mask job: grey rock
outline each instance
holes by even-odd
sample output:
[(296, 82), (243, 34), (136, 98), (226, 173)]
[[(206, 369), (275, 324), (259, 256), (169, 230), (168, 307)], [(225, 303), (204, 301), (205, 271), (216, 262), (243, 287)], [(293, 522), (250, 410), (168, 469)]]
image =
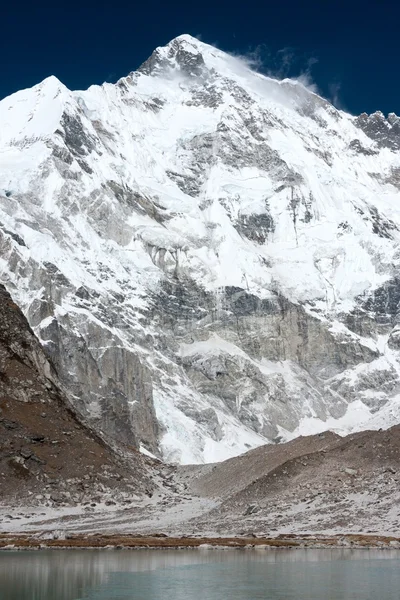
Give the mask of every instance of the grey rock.
[(358, 471), (354, 469), (346, 467), (344, 470), (345, 473), (349, 475), (354, 476), (358, 474)]
[(378, 111), (370, 115), (363, 113), (356, 120), (357, 126), (369, 137), (378, 143), (379, 146), (389, 148), (392, 150), (400, 150), (400, 118), (392, 112), (386, 119), (382, 112)]
[(21, 456), (25, 459), (28, 459), (32, 457), (33, 453), (33, 451), (28, 447), (22, 447), (20, 451)]

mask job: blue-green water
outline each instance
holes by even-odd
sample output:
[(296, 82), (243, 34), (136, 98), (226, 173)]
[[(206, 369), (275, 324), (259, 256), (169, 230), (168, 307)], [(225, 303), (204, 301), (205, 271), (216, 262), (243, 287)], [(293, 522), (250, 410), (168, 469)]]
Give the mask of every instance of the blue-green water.
[(385, 550), (270, 550), (248, 551), (228, 550), (224, 551), (200, 549), (196, 550), (167, 550), (109, 551), (105, 550), (5, 552), (0, 553), (0, 600), (259, 600), (400, 600), (400, 552)]

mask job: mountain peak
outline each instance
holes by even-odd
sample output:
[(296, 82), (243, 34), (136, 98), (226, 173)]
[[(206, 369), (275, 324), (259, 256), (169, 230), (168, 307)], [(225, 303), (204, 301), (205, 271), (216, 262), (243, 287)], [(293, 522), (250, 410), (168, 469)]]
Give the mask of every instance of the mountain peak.
[(40, 83), (36, 87), (40, 86), (42, 89), (46, 89), (50, 91), (52, 91), (67, 90), (66, 86), (55, 76), (51, 75), (47, 77)]
[(206, 44), (202, 42), (197, 38), (189, 34), (182, 34), (172, 39), (167, 45), (174, 44), (172, 43), (176, 42), (180, 44), (183, 43), (187, 43), (194, 46), (199, 47)]
[(71, 92), (54, 76), (49, 76), (40, 83), (30, 88), (19, 91), (4, 99), (0, 103), (0, 145), (10, 143), (13, 139), (16, 143), (19, 139), (32, 139), (45, 136), (53, 133), (59, 122), (65, 103)]
[(165, 46), (156, 48), (150, 57), (142, 64), (138, 70), (140, 73), (148, 75), (155, 75), (169, 71), (179, 70), (185, 75), (198, 76), (202, 74), (205, 64), (202, 52), (207, 46), (195, 38), (187, 34), (183, 34), (173, 39)]

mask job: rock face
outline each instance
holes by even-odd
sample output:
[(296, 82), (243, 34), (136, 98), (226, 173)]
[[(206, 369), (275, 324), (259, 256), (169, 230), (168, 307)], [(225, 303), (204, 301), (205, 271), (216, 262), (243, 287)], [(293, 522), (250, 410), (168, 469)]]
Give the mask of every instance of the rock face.
[(18, 498), (29, 501), (30, 505), (53, 506), (87, 503), (110, 497), (117, 499), (150, 493), (155, 484), (151, 479), (152, 469), (145, 464), (145, 458), (137, 453), (124, 459), (113, 451), (98, 435), (84, 425), (62, 391), (54, 368), (49, 362), (39, 342), (35, 337), (25, 318), (4, 287), (0, 286), (0, 408), (0, 500), (9, 502)]
[(72, 403), (93, 426), (120, 443), (136, 446), (169, 460), (186, 463), (222, 460), (262, 444), (328, 428), (343, 430), (386, 427), (400, 419), (399, 316), (400, 167), (398, 118), (394, 115), (349, 116), (295, 81), (274, 81), (251, 71), (243, 62), (188, 36), (180, 36), (163, 48), (158, 48), (142, 67), (113, 85), (93, 86), (84, 92), (71, 92), (54, 77), (0, 102), (0, 271), (2, 281), (18, 303), (53, 362)]

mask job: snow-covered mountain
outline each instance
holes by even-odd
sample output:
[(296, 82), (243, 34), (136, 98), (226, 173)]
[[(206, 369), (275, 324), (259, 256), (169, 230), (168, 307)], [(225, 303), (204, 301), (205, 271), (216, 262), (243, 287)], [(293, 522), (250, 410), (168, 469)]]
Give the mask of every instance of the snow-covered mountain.
[(184, 34), (156, 51), (138, 70), (117, 82), (72, 93), (53, 76), (0, 102), (0, 278), (22, 309), (53, 360), (74, 404), (100, 429), (121, 442), (177, 462), (221, 461), (265, 442), (332, 428), (343, 432), (368, 427), (380, 428), (400, 421), (400, 245), (400, 120), (395, 114), (350, 116), (295, 81), (277, 81), (254, 72), (242, 61)]

